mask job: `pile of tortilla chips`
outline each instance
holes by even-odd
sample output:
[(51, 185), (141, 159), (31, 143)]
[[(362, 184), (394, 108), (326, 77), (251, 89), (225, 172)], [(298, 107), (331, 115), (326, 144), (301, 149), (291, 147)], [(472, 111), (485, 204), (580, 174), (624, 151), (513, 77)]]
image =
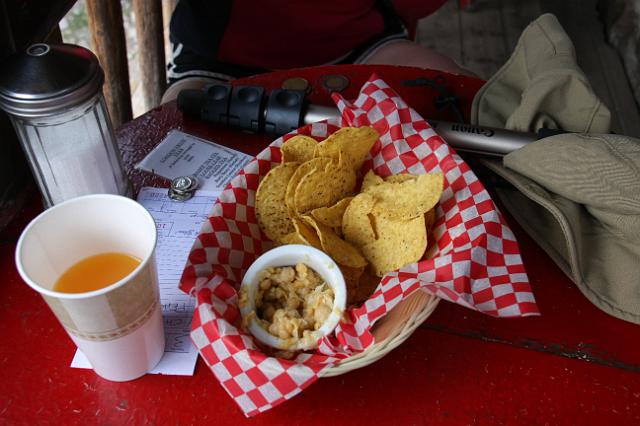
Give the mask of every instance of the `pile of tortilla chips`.
[(306, 244), (323, 250), (339, 265), (347, 283), (349, 304), (360, 303), (370, 296), (384, 274), (420, 260), (427, 249), (427, 235), (435, 217), (434, 207), (440, 198), (443, 186), (443, 177), (441, 173), (418, 175), (402, 174), (383, 178), (370, 171), (363, 178), (360, 191), (356, 190), (358, 178), (357, 174), (370, 150), (378, 138), (377, 132), (370, 127), (342, 128), (321, 142), (307, 136), (297, 135), (286, 141), (281, 147), (282, 164), (270, 170), (260, 183), (256, 197), (256, 214), (259, 225), (268, 238), (280, 244)]

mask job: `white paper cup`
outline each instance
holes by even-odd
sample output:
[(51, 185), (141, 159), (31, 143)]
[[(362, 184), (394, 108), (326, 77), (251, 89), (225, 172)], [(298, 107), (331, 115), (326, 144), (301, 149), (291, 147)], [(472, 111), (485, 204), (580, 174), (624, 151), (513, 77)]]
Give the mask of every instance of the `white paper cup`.
[[(157, 235), (154, 220), (144, 208), (135, 201), (116, 195), (98, 194), (75, 198), (56, 205), (42, 213), (27, 226), (19, 239), (16, 251), (16, 262), (19, 273), (26, 283), (41, 294), (74, 342), (87, 357), (96, 373), (106, 379), (114, 381), (129, 381), (144, 375), (155, 366), (163, 355), (165, 345), (155, 257)], [(52, 286), (67, 269), (84, 258), (107, 252), (122, 252), (141, 259), (140, 265), (125, 278), (102, 289), (83, 293), (66, 293), (54, 291)]]

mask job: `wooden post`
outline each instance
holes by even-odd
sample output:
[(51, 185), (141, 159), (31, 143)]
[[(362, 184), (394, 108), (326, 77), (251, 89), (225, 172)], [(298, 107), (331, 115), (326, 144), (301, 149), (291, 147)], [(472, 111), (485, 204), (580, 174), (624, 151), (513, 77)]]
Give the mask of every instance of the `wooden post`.
[(48, 36), (46, 40), (47, 43), (55, 44), (59, 44), (63, 43), (63, 40), (61, 32), (59, 25), (56, 25), (55, 27)]
[(121, 5), (119, 1), (87, 0), (86, 4), (89, 28), (91, 33), (91, 45), (100, 62), (105, 74), (105, 83), (103, 87), (105, 98), (112, 122), (115, 128), (132, 119), (131, 97), (126, 48)]
[(143, 94), (147, 110), (160, 105), (161, 98), (166, 86), (166, 78), (163, 33), (162, 9), (160, 0), (133, 0), (137, 40), (139, 46), (137, 56), (139, 60)]

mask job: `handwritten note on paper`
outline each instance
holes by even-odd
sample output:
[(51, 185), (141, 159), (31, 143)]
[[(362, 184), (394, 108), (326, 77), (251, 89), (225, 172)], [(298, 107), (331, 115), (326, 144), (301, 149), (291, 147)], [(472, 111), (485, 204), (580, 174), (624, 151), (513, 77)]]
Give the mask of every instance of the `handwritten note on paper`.
[[(153, 216), (158, 232), (158, 242), (156, 252), (161, 302), (166, 343), (164, 356), (151, 373), (156, 374), (193, 375), (198, 352), (191, 342), (189, 335), (195, 302), (194, 298), (178, 290), (178, 283), (194, 240), (198, 234), (201, 224), (216, 200), (218, 193), (198, 191), (193, 198), (185, 202), (173, 202), (167, 196), (167, 189), (155, 188), (142, 188), (137, 199)], [(81, 368), (92, 368), (83, 353), (78, 350), (72, 362), (72, 367)]]
[(201, 183), (200, 189), (207, 191), (222, 191), (228, 182), (250, 161), (252, 157), (243, 153), (194, 136), (177, 130), (172, 130), (167, 135), (164, 140), (145, 157), (135, 168), (143, 170), (171, 179), (179, 177), (192, 175), (198, 177)]

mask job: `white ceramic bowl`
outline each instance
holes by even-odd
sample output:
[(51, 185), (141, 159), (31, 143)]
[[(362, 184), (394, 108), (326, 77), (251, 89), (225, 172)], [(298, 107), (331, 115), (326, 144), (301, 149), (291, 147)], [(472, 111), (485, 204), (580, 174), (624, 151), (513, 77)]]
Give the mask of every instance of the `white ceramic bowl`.
[[(241, 314), (249, 331), (261, 342), (272, 347), (283, 350), (306, 350), (315, 348), (319, 339), (331, 333), (337, 325), (342, 317), (346, 303), (346, 287), (344, 278), (337, 264), (325, 253), (312, 247), (303, 245), (283, 245), (266, 252), (256, 259), (247, 271), (242, 281), (240, 291), (242, 303), (240, 305)], [(259, 273), (265, 269), (271, 267), (294, 266), (299, 263), (303, 263), (315, 270), (333, 290), (334, 300), (332, 312), (320, 329), (311, 332), (307, 338), (295, 339), (281, 339), (271, 334), (259, 325), (255, 315), (251, 315), (255, 310), (255, 299), (259, 283)]]

